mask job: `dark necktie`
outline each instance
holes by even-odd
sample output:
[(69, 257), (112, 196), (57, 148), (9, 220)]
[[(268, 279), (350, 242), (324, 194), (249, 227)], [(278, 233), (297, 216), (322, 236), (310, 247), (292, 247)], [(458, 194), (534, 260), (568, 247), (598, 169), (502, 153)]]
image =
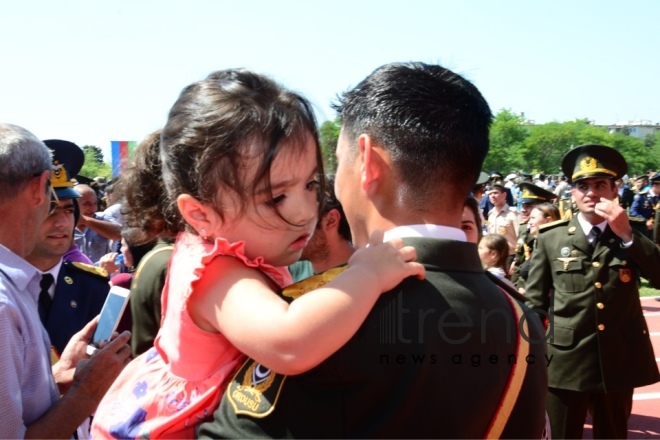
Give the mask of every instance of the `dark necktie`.
[(45, 326), (51, 307), (53, 301), (48, 292), (49, 288), (53, 284), (54, 280), (53, 276), (48, 273), (43, 275), (40, 283), (39, 306), (39, 313), (41, 321)]
[(596, 226), (594, 226), (591, 231), (591, 234), (593, 238), (591, 245), (594, 249), (595, 248), (599, 239), (601, 234), (601, 229)]

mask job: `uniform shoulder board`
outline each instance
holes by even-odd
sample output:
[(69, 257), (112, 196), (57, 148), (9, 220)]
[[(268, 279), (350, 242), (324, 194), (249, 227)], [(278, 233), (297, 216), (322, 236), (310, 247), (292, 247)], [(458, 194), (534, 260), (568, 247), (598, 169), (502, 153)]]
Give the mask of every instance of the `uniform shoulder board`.
[(555, 221), (539, 226), (539, 233), (542, 232), (552, 229), (557, 226), (564, 225), (568, 223), (570, 219), (563, 219)]
[(85, 272), (91, 273), (97, 276), (102, 277), (106, 279), (108, 278), (108, 273), (105, 269), (84, 263), (78, 262), (71, 262), (71, 265), (76, 268)]
[(646, 219), (642, 217), (631, 217), (633, 216), (629, 217), (629, 222), (634, 223), (646, 223)]

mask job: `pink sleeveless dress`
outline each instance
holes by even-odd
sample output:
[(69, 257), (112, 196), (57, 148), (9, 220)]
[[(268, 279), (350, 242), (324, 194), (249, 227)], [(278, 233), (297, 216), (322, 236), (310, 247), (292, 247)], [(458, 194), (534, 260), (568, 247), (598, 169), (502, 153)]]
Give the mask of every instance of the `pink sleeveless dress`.
[(169, 275), (162, 294), (162, 316), (161, 327), (152, 348), (135, 359), (124, 369), (100, 403), (93, 420), (91, 434), (93, 438), (193, 438), (198, 424), (212, 416), (232, 374), (245, 357), (221, 334), (208, 332), (199, 328), (188, 314), (188, 301), (197, 281), (202, 277), (206, 266), (217, 256), (233, 256), (248, 266), (262, 271), (281, 287), (291, 284), (291, 277), (286, 267), (278, 268), (265, 264), (261, 257), (250, 261), (244, 254), (244, 242), (231, 243), (219, 238), (212, 244), (191, 233), (179, 233), (170, 262)]

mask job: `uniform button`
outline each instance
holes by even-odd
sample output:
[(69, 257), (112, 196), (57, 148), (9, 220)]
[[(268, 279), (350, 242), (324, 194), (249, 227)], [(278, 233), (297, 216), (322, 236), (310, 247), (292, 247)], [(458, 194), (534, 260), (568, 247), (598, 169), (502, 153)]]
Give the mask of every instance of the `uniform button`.
[(602, 286), (603, 285), (599, 282), (597, 282), (593, 285), (598, 289), (600, 289)]
[(605, 325), (603, 324), (599, 324), (598, 326), (598, 330), (601, 331), (603, 331), (605, 329)]
[(597, 308), (601, 310), (604, 309), (604, 304), (599, 302), (598, 304), (597, 302)]
[(642, 332), (643, 334), (647, 334), (647, 330), (643, 330)]
[(627, 261), (625, 260), (624, 260), (621, 262), (623, 266), (627, 265)]
[(600, 263), (596, 261), (597, 262), (594, 262), (592, 263), (593, 267), (598, 268), (600, 267)]

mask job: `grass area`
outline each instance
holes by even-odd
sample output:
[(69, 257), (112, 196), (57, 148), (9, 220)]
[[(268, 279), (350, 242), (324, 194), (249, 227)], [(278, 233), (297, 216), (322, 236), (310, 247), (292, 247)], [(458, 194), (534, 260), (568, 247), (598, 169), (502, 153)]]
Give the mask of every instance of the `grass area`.
[(640, 297), (656, 296), (660, 296), (660, 290), (650, 287), (649, 282), (643, 278), (640, 280), (642, 281), (640, 287)]

